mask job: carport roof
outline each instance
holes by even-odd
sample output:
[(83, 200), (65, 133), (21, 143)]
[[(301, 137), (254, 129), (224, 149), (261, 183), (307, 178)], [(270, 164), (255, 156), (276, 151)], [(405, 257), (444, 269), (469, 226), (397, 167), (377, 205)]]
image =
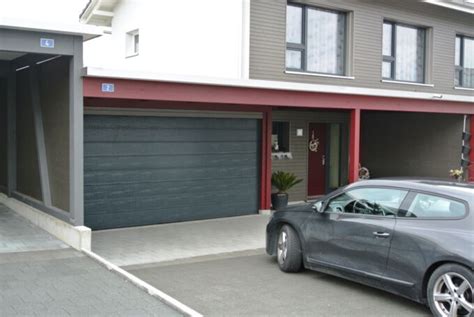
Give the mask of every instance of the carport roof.
[(0, 17), (0, 29), (10, 29), (27, 31), (40, 32), (46, 32), (56, 34), (62, 34), (69, 35), (82, 36), (84, 41), (100, 36), (104, 33), (102, 28), (96, 26), (86, 25), (80, 24), (79, 22), (76, 24), (71, 24), (49, 23), (48, 22), (8, 18)]

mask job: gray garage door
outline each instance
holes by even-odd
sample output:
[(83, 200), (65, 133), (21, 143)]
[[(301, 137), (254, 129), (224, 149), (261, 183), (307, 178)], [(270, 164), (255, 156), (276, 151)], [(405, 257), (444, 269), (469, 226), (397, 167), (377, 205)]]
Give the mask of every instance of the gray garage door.
[(93, 229), (102, 229), (234, 216), (256, 213), (258, 209), (260, 140), (259, 130), (260, 120), (254, 119), (148, 117), (87, 115), (84, 128), (85, 224)]

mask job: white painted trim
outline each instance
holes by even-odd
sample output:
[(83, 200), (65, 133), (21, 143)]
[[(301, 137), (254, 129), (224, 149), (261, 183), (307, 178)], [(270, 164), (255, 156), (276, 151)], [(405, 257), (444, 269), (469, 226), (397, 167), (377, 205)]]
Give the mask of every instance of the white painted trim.
[(434, 84), (417, 83), (415, 82), (408, 82), (393, 80), (386, 80), (384, 79), (380, 81), (383, 83), (395, 84), (410, 85), (419, 86), (430, 87), (434, 87)]
[(29, 205), (0, 193), (0, 202), (15, 212), (27, 219), (35, 225), (43, 229), (72, 247), (78, 250), (91, 250), (91, 229), (84, 226), (73, 226), (59, 219), (45, 213)]
[[(415, 99), (423, 99), (430, 100), (439, 98), (440, 94), (432, 93), (386, 89), (364, 88), (350, 86), (313, 84), (307, 84), (278, 81), (247, 79), (249, 80), (203, 77), (191, 77), (176, 75), (166, 75), (148, 72), (125, 71), (123, 70), (86, 67), (83, 72), (84, 76), (94, 77), (152, 81), (172, 82), (176, 83), (206, 85), (252, 88), (314, 92), (354, 95), (359, 95)], [(447, 94), (441, 95), (443, 100), (457, 102), (474, 102), (471, 96)]]
[(287, 71), (289, 70), (285, 71), (286, 74), (299, 75), (307, 76), (324, 77), (329, 78), (344, 79), (353, 80), (356, 78), (352, 76), (335, 75), (315, 73), (299, 71)]
[(80, 24), (63, 24), (46, 22), (42, 21), (28, 20), (8, 18), (0, 17), (0, 29), (9, 29), (31, 31), (35, 31), (46, 32), (56, 34), (75, 35), (82, 36), (84, 40), (88, 40), (102, 35), (105, 31), (101, 28), (96, 26)]
[(107, 268), (108, 270), (112, 271), (128, 280), (136, 286), (141, 289), (145, 291), (150, 295), (156, 298), (172, 307), (182, 313), (186, 316), (195, 317), (202, 317), (203, 315), (194, 310), (180, 302), (174, 298), (168, 295), (162, 291), (149, 284), (132, 274), (128, 272), (107, 260), (93, 252), (85, 249), (81, 251), (91, 258)]
[(470, 9), (466, 7), (460, 5), (447, 3), (437, 0), (423, 0), (423, 2), (439, 6), (451, 9), (458, 11), (465, 12), (465, 13), (474, 14), (474, 9)]
[(455, 86), (454, 89), (457, 90), (473, 91), (474, 91), (474, 88), (470, 88), (466, 87)]
[(242, 0), (243, 12), (242, 17), (243, 15), (242, 22), (242, 40), (241, 73), (241, 79), (249, 79), (250, 59), (250, 0)]

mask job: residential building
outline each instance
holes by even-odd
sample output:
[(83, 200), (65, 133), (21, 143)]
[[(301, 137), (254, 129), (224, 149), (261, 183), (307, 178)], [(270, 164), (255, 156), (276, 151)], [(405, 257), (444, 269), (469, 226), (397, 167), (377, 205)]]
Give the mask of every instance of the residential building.
[(466, 172), (474, 154), (468, 147), (474, 140), (468, 136), (474, 129), (474, 32), (473, 5), (466, 1), (419, 1), (307, 0), (303, 1), (265, 0), (148, 1), (91, 0), (80, 16), (83, 23), (104, 27), (107, 34), (84, 43), (84, 223), (93, 229), (103, 229), (251, 214), (270, 210), (271, 172), (278, 170), (292, 172), (304, 180), (289, 192), (292, 203), (309, 200), (359, 179), (359, 165), (368, 168), (372, 177), (410, 176), (417, 177), (449, 177), (449, 169), (463, 167)]

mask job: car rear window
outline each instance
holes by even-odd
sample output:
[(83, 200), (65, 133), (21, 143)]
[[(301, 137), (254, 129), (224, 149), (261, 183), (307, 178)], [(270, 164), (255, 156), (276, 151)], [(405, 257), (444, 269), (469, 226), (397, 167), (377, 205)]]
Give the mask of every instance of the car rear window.
[(418, 193), (415, 197), (410, 206), (407, 213), (404, 215), (405, 217), (428, 218), (458, 218), (463, 217), (466, 213), (466, 206), (462, 203), (458, 201), (443, 197), (433, 195)]

